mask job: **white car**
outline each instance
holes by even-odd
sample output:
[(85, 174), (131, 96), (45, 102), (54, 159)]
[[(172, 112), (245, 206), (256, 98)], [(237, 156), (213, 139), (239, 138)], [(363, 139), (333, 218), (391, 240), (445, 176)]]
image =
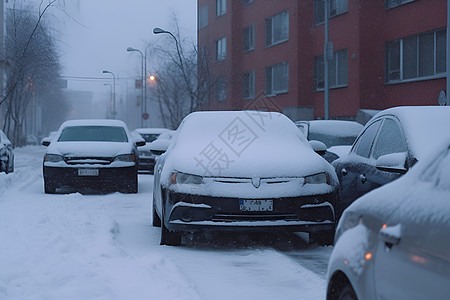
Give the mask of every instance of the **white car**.
[[(344, 211), (336, 231), (336, 242), (329, 262), (327, 299), (362, 299), (366, 300), (385, 299), (405, 299), (412, 300), (427, 299), (442, 300), (449, 299), (450, 290), (450, 142), (447, 138), (443, 150), (421, 160), (404, 175), (398, 179), (359, 198)], [(429, 152), (434, 151), (430, 146)]]
[(138, 181), (136, 161), (137, 152), (136, 147), (146, 143), (132, 138), (124, 122), (117, 120), (72, 120), (63, 123), (52, 141), (44, 141), (42, 145), (49, 146), (44, 157), (43, 166), (44, 187), (45, 193), (55, 193), (57, 188), (63, 187), (82, 188), (89, 188), (105, 190), (117, 190), (128, 193), (138, 193)]
[(6, 135), (1, 129), (0, 132), (0, 172), (10, 173), (14, 171), (14, 155), (12, 145), (10, 141)]
[(138, 153), (139, 157), (138, 162), (138, 170), (148, 171), (152, 174), (154, 170), (155, 161), (156, 155), (150, 152), (149, 148), (149, 144), (157, 140), (159, 136), (163, 133), (170, 131), (169, 129), (165, 128), (137, 128), (131, 133), (135, 134), (139, 134), (145, 141), (146, 145), (138, 148)]
[(292, 121), (282, 114), (257, 111), (247, 111), (233, 112), (193, 112), (184, 119), (170, 143), (167, 151), (158, 158), (155, 168), (154, 185), (153, 226), (162, 226), (161, 235), (161, 244), (172, 245), (180, 245), (182, 232), (211, 231), (301, 231), (310, 233), (310, 238), (320, 244), (331, 244), (334, 238), (335, 220), (333, 204), (336, 198), (337, 177), (331, 165), (318, 155)]

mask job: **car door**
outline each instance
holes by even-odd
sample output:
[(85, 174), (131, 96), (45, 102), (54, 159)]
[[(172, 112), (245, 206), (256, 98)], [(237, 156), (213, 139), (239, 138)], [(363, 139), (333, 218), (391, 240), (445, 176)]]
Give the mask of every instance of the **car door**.
[(450, 148), (447, 153), (433, 163), (427, 171), (433, 179), (428, 182), (423, 175), (413, 187), (407, 185), (400, 193), (401, 206), (388, 218), (386, 227), (381, 230), (378, 236), (378, 243), (374, 256), (375, 268), (374, 266), (375, 282), (378, 299), (382, 300), (397, 299), (449, 299), (450, 290), (450, 181), (447, 174), (450, 167)]
[(366, 162), (364, 167), (359, 170), (357, 185), (358, 195), (364, 195), (370, 191), (396, 179), (401, 175), (401, 173), (390, 171), (377, 169), (377, 160), (384, 155), (398, 153), (407, 153), (408, 151), (405, 136), (398, 120), (393, 117), (387, 116), (384, 118), (370, 153), (370, 159)]
[(339, 195), (339, 201), (337, 204), (337, 218), (339, 218), (345, 208), (349, 206), (354, 200), (361, 196), (364, 192), (360, 190), (361, 186), (357, 183), (360, 181), (360, 175), (365, 173), (365, 169), (370, 165), (370, 155), (372, 146), (382, 121), (378, 119), (369, 124), (356, 140), (349, 154), (333, 162), (333, 166), (334, 166), (340, 182)]

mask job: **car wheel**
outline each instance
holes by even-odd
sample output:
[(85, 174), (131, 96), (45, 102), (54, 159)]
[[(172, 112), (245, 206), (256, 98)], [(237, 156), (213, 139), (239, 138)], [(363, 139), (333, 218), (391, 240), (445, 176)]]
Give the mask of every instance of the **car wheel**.
[(155, 208), (155, 200), (153, 195), (153, 201), (152, 218), (152, 225), (155, 227), (161, 227), (161, 220), (158, 215)]
[[(332, 288), (328, 290), (327, 296), (326, 300), (358, 300), (358, 297), (357, 297), (355, 292), (348, 280), (343, 280), (345, 281), (341, 281), (335, 282), (332, 286)], [(341, 284), (336, 284), (339, 282)]]
[(173, 246), (177, 246), (181, 245), (181, 232), (177, 232), (171, 231), (165, 226), (164, 219), (164, 214), (165, 216), (164, 209), (164, 202), (163, 204), (163, 208), (161, 222), (161, 237), (160, 244), (163, 245)]
[(6, 173), (10, 173), (14, 172), (14, 157), (13, 155), (9, 157)]
[(310, 243), (311, 244), (315, 243), (321, 246), (326, 246), (333, 245), (335, 232), (334, 230), (324, 230), (320, 231), (314, 232), (309, 233), (309, 237)]
[(55, 194), (56, 190), (56, 187), (52, 184), (51, 184), (46, 181), (44, 181), (44, 190), (45, 194)]

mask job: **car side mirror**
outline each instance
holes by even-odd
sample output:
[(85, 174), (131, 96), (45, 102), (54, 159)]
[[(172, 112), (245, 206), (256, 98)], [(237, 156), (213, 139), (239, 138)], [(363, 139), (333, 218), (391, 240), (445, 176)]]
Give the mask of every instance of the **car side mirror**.
[(51, 141), (47, 139), (44, 138), (41, 143), (41, 145), (46, 146), (46, 147), (50, 145)]
[(393, 153), (384, 155), (379, 157), (376, 161), (376, 168), (379, 170), (392, 173), (398, 173), (403, 174), (407, 172), (406, 162), (407, 154), (406, 152), (402, 152), (398, 153)]
[(144, 141), (136, 141), (136, 143), (135, 143), (137, 147), (145, 146), (146, 144), (146, 142)]
[(166, 152), (168, 148), (170, 141), (171, 140), (160, 139), (158, 139), (149, 144), (149, 149), (151, 153), (158, 156)]
[(320, 155), (324, 155), (326, 153), (327, 147), (323, 142), (316, 140), (315, 140), (308, 141), (312, 147), (314, 151)]

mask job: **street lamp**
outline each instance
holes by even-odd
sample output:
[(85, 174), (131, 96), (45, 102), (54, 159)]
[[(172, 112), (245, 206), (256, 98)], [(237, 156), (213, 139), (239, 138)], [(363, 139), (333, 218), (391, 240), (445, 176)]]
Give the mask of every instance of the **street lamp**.
[(107, 70), (103, 70), (103, 73), (107, 73), (112, 75), (113, 79), (113, 89), (112, 106), (112, 116), (114, 120), (115, 118), (116, 113), (115, 108), (115, 76), (113, 72)]
[(107, 83), (105, 83), (104, 86), (109, 86), (110, 88), (110, 98), (108, 102), (106, 114), (106, 118), (109, 118), (110, 114), (109, 109), (110, 108), (112, 104), (113, 94), (113, 88), (111, 84)]
[(142, 95), (141, 116), (141, 127), (144, 127), (144, 117), (143, 119), (144, 113), (148, 112), (147, 111), (146, 102), (146, 52), (145, 55), (139, 50), (128, 46), (127, 51), (130, 52), (139, 52), (141, 56), (142, 59), (141, 64), (141, 70), (142, 90)]

